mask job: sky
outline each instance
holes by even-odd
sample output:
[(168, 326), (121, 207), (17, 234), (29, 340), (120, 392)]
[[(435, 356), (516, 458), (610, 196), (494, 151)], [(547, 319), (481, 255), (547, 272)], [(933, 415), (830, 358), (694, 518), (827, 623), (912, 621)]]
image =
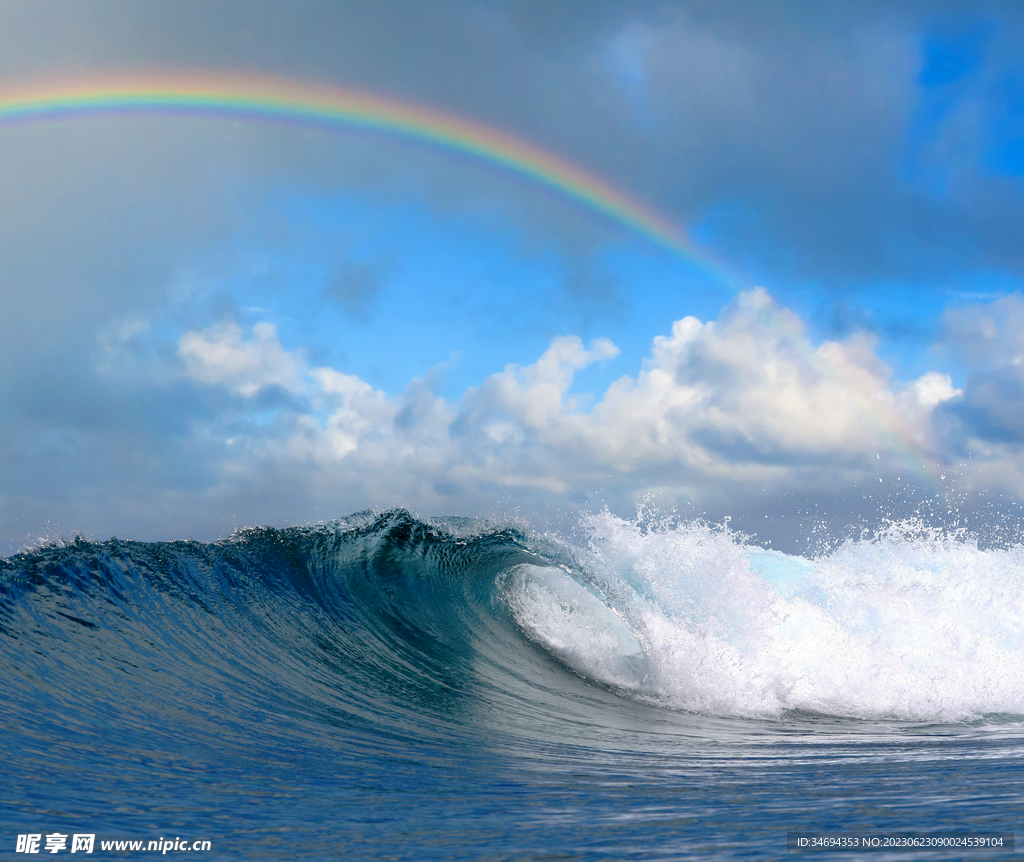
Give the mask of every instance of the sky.
[[(1024, 9), (1017, 2), (561, 2), (257, 2), (7, 2), (0, 7), (0, 554), (57, 537), (209, 540), (250, 524), (302, 525), (373, 507), (403, 506), (424, 515), (519, 518), (542, 528), (606, 507), (625, 517), (642, 510), (727, 522), (766, 545), (802, 551), (812, 536), (922, 513), (1015, 529), (1024, 497)], [(400, 129), (198, 110), (99, 111), (5, 118), (2, 105), (29, 93), (67, 93), (101, 80), (123, 89), (151, 80), (245, 82), (257, 92), (352, 92), (434, 113), (542, 154), (628, 201), (649, 221), (639, 225), (517, 165)], [(666, 224), (678, 244), (647, 228)]]

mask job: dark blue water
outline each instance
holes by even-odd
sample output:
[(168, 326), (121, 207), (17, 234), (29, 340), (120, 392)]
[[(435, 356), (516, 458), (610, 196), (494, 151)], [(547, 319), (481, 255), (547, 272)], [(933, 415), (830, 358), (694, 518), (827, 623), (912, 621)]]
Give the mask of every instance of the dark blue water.
[[(74, 541), (0, 560), (0, 858), (33, 858), (15, 851), (18, 834), (96, 834), (95, 858), (133, 858), (150, 854), (100, 850), (103, 839), (209, 839), (203, 859), (534, 860), (785, 858), (789, 830), (1007, 834), (1024, 823), (1024, 639), (1019, 551), (989, 552), (943, 540), (896, 539), (847, 548), (817, 563), (749, 550), (728, 534), (694, 526), (658, 533), (605, 519), (576, 547), (510, 527), (477, 521), (423, 521), (397, 510), (305, 529), (249, 530), (215, 544)], [(1015, 858), (1007, 846), (1002, 852), (827, 854), (828, 859)]]

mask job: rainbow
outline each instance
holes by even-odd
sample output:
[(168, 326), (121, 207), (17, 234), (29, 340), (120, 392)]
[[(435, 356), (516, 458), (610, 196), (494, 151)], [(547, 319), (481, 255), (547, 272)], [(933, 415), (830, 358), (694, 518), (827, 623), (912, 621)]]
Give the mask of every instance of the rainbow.
[[(63, 81), (0, 91), (0, 126), (95, 116), (165, 115), (263, 121), (303, 126), (367, 130), (427, 144), (501, 168), (582, 205), (696, 265), (733, 291), (751, 287), (735, 270), (691, 242), (684, 232), (664, 217), (561, 158), (516, 137), (483, 124), (434, 109), (358, 90), (251, 75), (198, 75), (177, 72), (173, 74), (123, 77), (70, 83)], [(809, 355), (806, 359), (821, 372), (843, 383), (871, 423), (916, 473), (937, 482), (929, 456), (895, 417), (881, 415), (878, 404)]]
[(357, 90), (250, 75), (199, 76), (179, 73), (171, 75), (56, 83), (0, 91), (0, 126), (92, 116), (177, 115), (266, 121), (285, 124), (369, 130), (429, 144), (447, 151), (462, 154), (521, 176), (578, 203), (700, 267), (731, 287), (740, 287), (736, 278), (721, 261), (694, 245), (683, 232), (664, 217), (561, 158), (505, 132), (442, 111)]

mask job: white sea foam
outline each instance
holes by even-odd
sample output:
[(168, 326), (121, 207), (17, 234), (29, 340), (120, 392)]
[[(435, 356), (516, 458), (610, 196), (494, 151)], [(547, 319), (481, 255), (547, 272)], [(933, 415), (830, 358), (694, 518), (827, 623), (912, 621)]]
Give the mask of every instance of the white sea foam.
[(553, 654), (580, 674), (617, 688), (638, 690), (650, 676), (645, 650), (629, 621), (612, 605), (578, 582), (568, 569), (544, 566), (520, 565), (511, 572), (510, 594), (514, 613), (523, 628)]
[(720, 715), (778, 715), (789, 709), (846, 716), (952, 720), (993, 713), (1024, 714), (1024, 548), (980, 550), (973, 542), (896, 526), (872, 541), (850, 541), (829, 555), (813, 561), (743, 545), (733, 534), (698, 523), (650, 530), (605, 513), (592, 519), (593, 543), (586, 555), (587, 577), (554, 568), (522, 566), (508, 584), (513, 613), (528, 634), (579, 673), (640, 698), (680, 709)]

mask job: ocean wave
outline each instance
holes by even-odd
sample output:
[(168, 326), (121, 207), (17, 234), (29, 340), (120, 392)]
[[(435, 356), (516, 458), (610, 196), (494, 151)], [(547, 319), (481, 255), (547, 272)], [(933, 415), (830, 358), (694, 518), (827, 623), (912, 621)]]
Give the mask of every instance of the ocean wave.
[(599, 514), (586, 521), (583, 540), (565, 541), (504, 524), (470, 519), (422, 519), (399, 510), (359, 514), (327, 524), (281, 530), (249, 529), (216, 543), (74, 542), (50, 545), (0, 561), (0, 628), (13, 678), (32, 682), (31, 702), (44, 698), (69, 711), (84, 679), (94, 701), (115, 712), (178, 710), (201, 694), (234, 715), (272, 708), (308, 720), (420, 741), (483, 722), (519, 734), (567, 719), (597, 727), (612, 721), (617, 702), (703, 715), (776, 719), (804, 713), (860, 719), (963, 721), (997, 714), (1021, 717), (1024, 707), (1024, 549), (982, 550), (968, 540), (896, 527), (869, 541), (851, 541), (819, 559), (792, 557), (748, 545), (726, 529), (696, 522), (655, 526)]

